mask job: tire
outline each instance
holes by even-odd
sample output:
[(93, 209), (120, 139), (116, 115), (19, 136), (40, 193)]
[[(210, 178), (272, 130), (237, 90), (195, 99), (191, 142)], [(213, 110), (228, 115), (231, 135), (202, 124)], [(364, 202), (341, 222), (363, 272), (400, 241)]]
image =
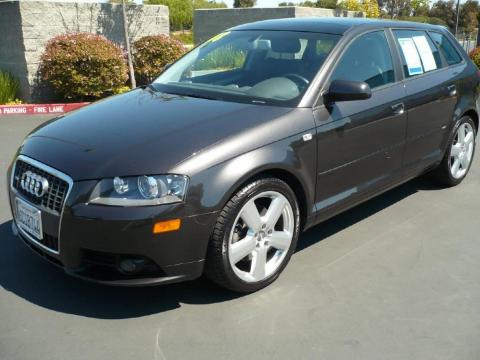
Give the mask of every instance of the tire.
[[(455, 125), (448, 141), (444, 157), (442, 161), (432, 173), (434, 180), (439, 184), (451, 187), (460, 184), (467, 175), (473, 161), (475, 150), (476, 128), (472, 119), (468, 116), (464, 116)], [(470, 140), (466, 140), (466, 136), (471, 136)], [(458, 165), (456, 165), (455, 161), (458, 161)], [(468, 135), (464, 135), (468, 132)]]
[[(300, 230), (299, 208), (295, 194), (285, 182), (276, 178), (267, 177), (257, 179), (248, 184), (235, 194), (225, 206), (218, 217), (209, 246), (206, 263), (205, 273), (208, 278), (221, 286), (233, 291), (241, 293), (251, 293), (265, 287), (276, 280), (287, 264), (296, 246)], [(278, 215), (278, 220), (274, 219)]]

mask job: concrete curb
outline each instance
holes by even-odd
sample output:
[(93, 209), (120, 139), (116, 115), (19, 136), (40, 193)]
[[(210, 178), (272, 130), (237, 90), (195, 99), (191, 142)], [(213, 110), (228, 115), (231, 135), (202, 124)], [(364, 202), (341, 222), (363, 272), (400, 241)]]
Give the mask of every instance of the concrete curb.
[(52, 104), (30, 104), (8, 105), (0, 105), (0, 115), (31, 115), (54, 114), (60, 114), (68, 112), (79, 108), (89, 104), (88, 102), (83, 102), (81, 103)]

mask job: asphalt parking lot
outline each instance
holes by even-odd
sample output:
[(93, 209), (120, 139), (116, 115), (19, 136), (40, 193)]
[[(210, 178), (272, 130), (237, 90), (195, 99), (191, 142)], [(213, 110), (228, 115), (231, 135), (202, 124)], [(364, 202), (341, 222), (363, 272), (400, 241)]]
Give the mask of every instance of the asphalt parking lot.
[(480, 359), (480, 199), (479, 195), (480, 171), (478, 155), (467, 180), (456, 188), (444, 189), (433, 186), (424, 178), (412, 181), (310, 230), (301, 236), (298, 250), (284, 273), (274, 285), (254, 294), (240, 297), (218, 288), (205, 280), (153, 288), (114, 288), (90, 284), (67, 276), (32, 252), (10, 233), (11, 215), (7, 204), (5, 170), (22, 138), (47, 117), (0, 117), (0, 227), (0, 359), (130, 359), (423, 359)]

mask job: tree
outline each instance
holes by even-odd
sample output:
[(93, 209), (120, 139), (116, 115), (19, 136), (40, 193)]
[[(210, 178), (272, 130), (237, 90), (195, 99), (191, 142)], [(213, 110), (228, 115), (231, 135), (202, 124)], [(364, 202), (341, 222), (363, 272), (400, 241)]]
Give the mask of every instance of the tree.
[(220, 2), (205, 0), (193, 0), (193, 9), (206, 9), (223, 8), (227, 8), (227, 6), (224, 2)]
[(191, 29), (193, 22), (193, 10), (203, 8), (226, 8), (227, 6), (224, 2), (220, 2), (204, 0), (148, 0), (147, 4), (165, 5), (169, 7), (170, 27), (172, 31)]
[(339, 5), (341, 9), (352, 11), (360, 11), (361, 7), (361, 5), (359, 1), (357, 0), (343, 0)]
[(317, 0), (316, 5), (316, 7), (320, 8), (335, 9), (338, 7), (337, 4), (337, 0)]
[(256, 5), (256, 0), (234, 0), (234, 5), (233, 3), (234, 8), (243, 8), (252, 7)]
[(372, 18), (376, 18), (380, 16), (380, 12), (377, 0), (363, 0), (361, 3), (357, 0), (343, 0), (339, 5), (341, 9), (352, 11), (360, 11), (364, 12), (366, 16)]
[(433, 4), (430, 13), (430, 17), (440, 18), (450, 29), (450, 30), (454, 30), (455, 28), (456, 17), (455, 4), (453, 0), (446, 1), (444, 0), (439, 0)]
[(318, 0), (315, 2), (307, 0), (307, 1), (297, 3), (291, 2), (282, 2), (277, 5), (281, 7), (284, 6), (293, 6), (308, 7), (325, 8), (332, 9), (336, 9), (338, 8), (337, 4), (337, 0)]
[(126, 11), (126, 0), (122, 0), (122, 9), (123, 25), (124, 35), (126, 47), (127, 56), (127, 60), (129, 72), (130, 86), (132, 89), (136, 88), (136, 83), (134, 71), (133, 67), (133, 63), (131, 51), (130, 46), (130, 41), (128, 31), (128, 25)]
[(429, 1), (427, 0), (411, 0), (412, 17), (413, 16), (428, 16), (430, 10), (429, 5)]
[(386, 1), (382, 1), (382, 7), (384, 7), (388, 17), (392, 19), (397, 17), (400, 16), (410, 16), (411, 14), (411, 0), (384, 0)]
[(479, 5), (477, 1), (473, 0), (468, 0), (463, 4), (462, 4), (460, 9), (459, 16), (459, 26), (464, 33), (469, 37), (475, 30), (478, 26), (478, 21), (477, 16), (479, 13)]
[(189, 29), (192, 27), (193, 9), (193, 5), (192, 0), (148, 0), (148, 4), (165, 5), (169, 7), (170, 26), (171, 30), (176, 31), (180, 30)]
[(363, 0), (363, 2), (360, 7), (360, 10), (363, 11), (368, 18), (378, 18), (380, 14), (380, 12), (377, 0)]

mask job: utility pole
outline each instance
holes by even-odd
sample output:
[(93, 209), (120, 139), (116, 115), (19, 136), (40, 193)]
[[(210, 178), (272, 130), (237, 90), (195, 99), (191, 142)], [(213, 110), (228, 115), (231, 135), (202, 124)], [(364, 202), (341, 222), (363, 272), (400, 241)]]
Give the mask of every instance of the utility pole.
[(134, 73), (133, 64), (130, 46), (130, 42), (128, 32), (128, 25), (126, 13), (126, 0), (122, 0), (122, 8), (123, 20), (124, 34), (126, 46), (127, 54), (127, 60), (128, 64), (130, 81), (130, 85), (132, 89), (136, 88), (136, 82)]
[(455, 32), (455, 37), (457, 37), (458, 33), (459, 14), (459, 12), (460, 0), (457, 0), (456, 11), (456, 15)]

